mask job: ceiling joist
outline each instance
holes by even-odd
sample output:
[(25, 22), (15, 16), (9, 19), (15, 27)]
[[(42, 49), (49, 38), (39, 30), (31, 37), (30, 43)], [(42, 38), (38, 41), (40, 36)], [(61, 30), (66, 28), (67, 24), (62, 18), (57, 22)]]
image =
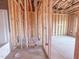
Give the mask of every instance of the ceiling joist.
[(53, 10), (60, 11), (68, 12), (74, 9), (79, 7), (79, 0), (53, 0), (52, 6), (53, 8)]
[(52, 7), (53, 7), (61, 0), (56, 0), (52, 3)]
[(66, 10), (67, 12), (73, 10), (74, 10), (74, 9), (79, 7), (79, 2), (76, 3), (67, 9)]

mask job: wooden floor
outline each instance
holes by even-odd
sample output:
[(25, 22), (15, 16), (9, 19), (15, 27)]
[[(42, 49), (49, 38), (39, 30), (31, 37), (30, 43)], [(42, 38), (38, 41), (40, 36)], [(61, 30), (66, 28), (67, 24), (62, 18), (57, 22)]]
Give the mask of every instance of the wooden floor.
[(11, 52), (5, 59), (47, 59), (42, 49), (43, 48), (37, 47), (39, 48), (35, 48), (23, 49), (17, 49)]

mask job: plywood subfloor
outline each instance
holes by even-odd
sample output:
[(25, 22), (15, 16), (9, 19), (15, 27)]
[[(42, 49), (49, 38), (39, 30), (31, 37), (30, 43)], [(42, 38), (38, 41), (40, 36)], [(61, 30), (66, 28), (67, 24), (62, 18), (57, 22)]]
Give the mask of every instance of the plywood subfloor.
[(35, 48), (23, 49), (16, 49), (9, 54), (5, 59), (47, 59), (47, 58), (44, 53), (42, 49), (43, 48), (37, 47), (39, 48)]

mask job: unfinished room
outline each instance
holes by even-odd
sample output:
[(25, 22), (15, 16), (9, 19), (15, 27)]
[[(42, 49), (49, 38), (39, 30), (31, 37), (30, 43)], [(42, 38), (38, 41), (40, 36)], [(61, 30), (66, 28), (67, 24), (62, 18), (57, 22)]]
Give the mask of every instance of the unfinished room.
[(79, 0), (0, 0), (0, 59), (79, 59)]

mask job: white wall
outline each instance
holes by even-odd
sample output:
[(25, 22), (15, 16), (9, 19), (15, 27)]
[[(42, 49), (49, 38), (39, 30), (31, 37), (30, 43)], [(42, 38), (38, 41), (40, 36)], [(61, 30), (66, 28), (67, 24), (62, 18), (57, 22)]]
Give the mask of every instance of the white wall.
[(7, 10), (1, 9), (0, 10), (0, 59), (5, 59), (5, 57), (9, 54), (10, 50), (9, 37), (9, 32), (8, 19), (8, 15)]
[(8, 20), (8, 15), (7, 10), (1, 9), (0, 10), (0, 45), (2, 45), (8, 42), (9, 38), (9, 33)]

